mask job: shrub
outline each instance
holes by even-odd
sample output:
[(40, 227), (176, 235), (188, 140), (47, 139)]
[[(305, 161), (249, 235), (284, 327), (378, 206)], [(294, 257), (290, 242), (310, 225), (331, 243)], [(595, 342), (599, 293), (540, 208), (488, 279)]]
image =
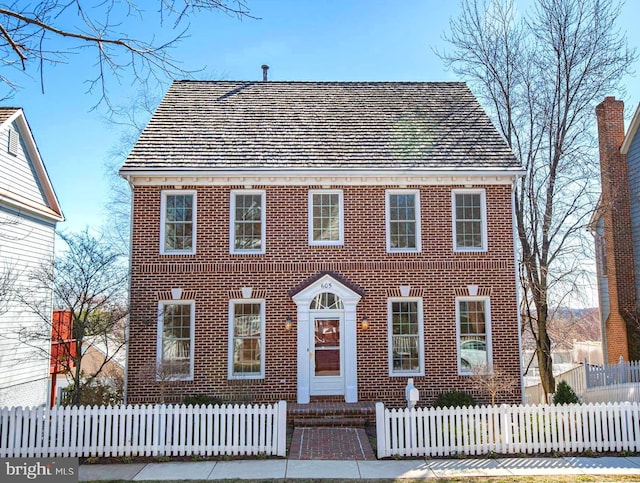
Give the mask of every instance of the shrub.
[(198, 405), (200, 406), (213, 405), (219, 405), (223, 403), (223, 399), (213, 396), (209, 396), (201, 394), (196, 395), (186, 396), (183, 399), (183, 404), (188, 405), (194, 406)]
[(434, 403), (434, 407), (442, 408), (443, 407), (455, 407), (472, 406), (476, 406), (477, 404), (474, 398), (470, 394), (460, 391), (453, 390), (439, 394)]
[(559, 405), (566, 404), (576, 404), (580, 403), (579, 398), (569, 384), (565, 381), (561, 381), (556, 387), (556, 391), (553, 396), (552, 400), (553, 404)]
[[(80, 386), (80, 396), (79, 405), (91, 406), (102, 405), (115, 406), (123, 403), (123, 377), (119, 376), (114, 376), (88, 381), (82, 380)], [(66, 387), (62, 389), (62, 395), (60, 403), (63, 406), (69, 406), (73, 405), (75, 393), (75, 384), (72, 382)]]

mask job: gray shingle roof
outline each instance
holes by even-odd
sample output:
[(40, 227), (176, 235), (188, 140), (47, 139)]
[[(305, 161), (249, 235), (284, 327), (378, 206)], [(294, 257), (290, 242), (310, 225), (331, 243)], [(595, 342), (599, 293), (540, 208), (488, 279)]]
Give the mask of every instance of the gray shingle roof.
[(171, 86), (125, 163), (122, 171), (153, 170), (206, 170), (248, 168), (345, 168), (376, 169), (384, 168), (463, 169), (489, 168), (494, 169), (518, 168), (519, 164), (465, 83), (453, 82), (270, 82), (206, 81), (176, 81)]

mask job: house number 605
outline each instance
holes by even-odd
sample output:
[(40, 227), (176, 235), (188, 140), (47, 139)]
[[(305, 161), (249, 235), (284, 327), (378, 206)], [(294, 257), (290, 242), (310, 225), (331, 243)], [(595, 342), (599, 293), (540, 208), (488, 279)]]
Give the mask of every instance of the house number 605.
[(326, 283), (322, 283), (321, 286), (322, 289), (330, 289), (332, 287), (332, 283), (330, 282), (324, 282)]

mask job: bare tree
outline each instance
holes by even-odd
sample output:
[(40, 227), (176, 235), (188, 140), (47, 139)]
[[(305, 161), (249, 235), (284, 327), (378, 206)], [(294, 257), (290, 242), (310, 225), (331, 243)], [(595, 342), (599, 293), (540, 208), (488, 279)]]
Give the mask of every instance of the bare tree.
[[(120, 255), (101, 240), (84, 231), (78, 234), (58, 234), (67, 247), (64, 253), (55, 259), (55, 263), (42, 266), (31, 275), (31, 291), (21, 291), (21, 301), (40, 316), (42, 323), (38, 328), (25, 330), (21, 335), (22, 342), (40, 348), (39, 342), (49, 338), (64, 339), (64, 333), (52, 333), (58, 327), (53, 323), (49, 306), (30, 296), (31, 292), (53, 290), (55, 307), (71, 311), (73, 343), (61, 346), (65, 352), (59, 360), (72, 377), (74, 390), (72, 400), (74, 404), (80, 404), (83, 385), (92, 383), (107, 365), (125, 346), (125, 326), (128, 313), (126, 296), (127, 270), (120, 261)], [(85, 354), (84, 345), (88, 343), (101, 343), (106, 349), (104, 359), (91, 374), (82, 374), (82, 360)]]
[(519, 242), (520, 276), (523, 291), (522, 322), (529, 325), (536, 340), (537, 355), (543, 387), (547, 394), (554, 392), (550, 337), (547, 328), (550, 311), (582, 288), (587, 274), (584, 269), (585, 252), (591, 245), (585, 227), (595, 204), (597, 172), (595, 145), (592, 133), (595, 105), (614, 90), (619, 90), (623, 76), (628, 74), (636, 53), (628, 48), (626, 38), (615, 25), (621, 8), (615, 0), (534, 0), (531, 10), (521, 15), (516, 11), (513, 0), (463, 0), (461, 14), (450, 22), (450, 32), (443, 37), (453, 46), (453, 52), (438, 54), (458, 74), (471, 83), (490, 112), (497, 126), (527, 172), (516, 184), (515, 211)]
[(120, 129), (119, 141), (113, 148), (110, 153), (109, 159), (105, 165), (106, 174), (110, 185), (109, 196), (106, 206), (109, 216), (109, 228), (104, 231), (109, 242), (126, 257), (129, 257), (131, 202), (131, 189), (126, 180), (119, 176), (119, 170), (157, 107), (161, 99), (161, 95), (158, 91), (154, 91), (144, 88), (125, 105), (113, 109), (106, 122), (111, 126)]
[[(38, 2), (15, 1), (0, 6), (0, 83), (7, 88), (5, 98), (10, 97), (20, 83), (19, 78), (25, 74), (29, 75), (35, 70), (39, 71), (41, 87), (44, 92), (45, 76), (44, 67), (64, 63), (81, 51), (89, 49), (94, 57), (94, 70), (88, 79), (89, 91), (97, 90), (100, 94), (100, 101), (109, 104), (109, 80), (120, 82), (126, 75), (132, 75), (135, 83), (189, 74), (171, 54), (171, 50), (187, 34), (189, 17), (213, 11), (219, 11), (239, 18), (250, 17), (245, 0), (160, 0), (156, 2), (146, 2), (131, 0), (109, 0), (88, 5), (78, 0), (42, 0)], [(164, 29), (157, 32), (149, 39), (138, 38), (135, 33), (142, 31), (144, 25), (156, 24), (159, 30), (169, 25), (171, 32), (163, 39)]]
[(513, 391), (519, 384), (519, 379), (497, 368), (491, 370), (487, 370), (486, 366), (475, 366), (471, 378), (472, 385), (481, 392), (489, 394), (492, 406), (494, 406), (497, 397), (500, 393)]

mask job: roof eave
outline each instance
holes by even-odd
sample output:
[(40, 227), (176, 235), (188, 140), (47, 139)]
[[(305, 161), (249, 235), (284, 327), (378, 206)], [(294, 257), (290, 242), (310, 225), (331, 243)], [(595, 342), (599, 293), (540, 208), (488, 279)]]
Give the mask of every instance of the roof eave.
[(278, 167), (244, 168), (207, 168), (197, 169), (191, 168), (187, 169), (173, 168), (132, 168), (122, 167), (119, 172), (122, 177), (139, 176), (159, 177), (168, 176), (202, 177), (213, 176), (236, 176), (240, 174), (247, 176), (262, 176), (276, 174), (283, 176), (304, 176), (327, 175), (335, 174), (340, 175), (363, 176), (458, 176), (485, 176), (489, 175), (506, 176), (522, 176), (526, 174), (525, 170), (520, 167), (506, 167), (502, 168), (488, 167), (453, 168), (449, 167), (437, 168), (378, 168), (374, 170), (370, 168), (282, 168)]

